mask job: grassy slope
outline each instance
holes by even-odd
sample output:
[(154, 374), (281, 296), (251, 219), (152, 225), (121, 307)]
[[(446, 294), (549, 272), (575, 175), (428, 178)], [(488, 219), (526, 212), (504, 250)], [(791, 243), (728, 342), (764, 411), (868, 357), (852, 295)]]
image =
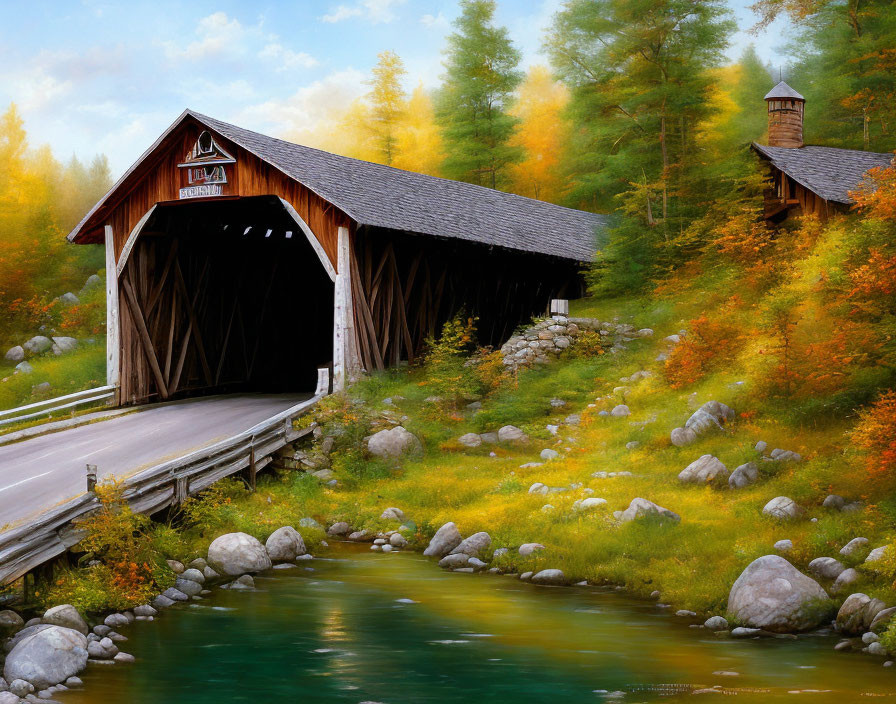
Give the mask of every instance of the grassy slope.
[[(27, 360), (35, 370), (30, 374), (14, 374), (14, 365), (0, 359), (0, 410), (11, 408), (93, 387), (104, 385), (106, 376), (105, 341), (89, 345), (81, 345), (76, 351), (57, 357), (50, 354)], [(32, 388), (46, 380), (51, 384), (50, 390), (42, 395), (37, 395)]]

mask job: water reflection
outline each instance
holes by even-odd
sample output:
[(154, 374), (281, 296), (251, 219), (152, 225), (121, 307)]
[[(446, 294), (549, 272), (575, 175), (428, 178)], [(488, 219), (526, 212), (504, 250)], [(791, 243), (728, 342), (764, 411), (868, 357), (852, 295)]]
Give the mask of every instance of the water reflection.
[(140, 622), (131, 627), (125, 649), (139, 657), (137, 665), (87, 671), (84, 691), (58, 693), (55, 698), (67, 704), (170, 704), (218, 704), (279, 698), (306, 703), (329, 702), (470, 702), (621, 701), (625, 702), (690, 701), (696, 691), (718, 686), (717, 697), (735, 694), (740, 702), (790, 701), (799, 690), (807, 701), (842, 704), (866, 695), (893, 697), (894, 675), (873, 658), (833, 653), (833, 637), (809, 637), (794, 641), (735, 641), (692, 629), (673, 615), (614, 591), (539, 588), (510, 578), (444, 573), (414, 554), (375, 554), (357, 546), (334, 546), (333, 559), (315, 560), (313, 570), (278, 570), (258, 578), (255, 592), (218, 591), (208, 600), (178, 608), (152, 623)]

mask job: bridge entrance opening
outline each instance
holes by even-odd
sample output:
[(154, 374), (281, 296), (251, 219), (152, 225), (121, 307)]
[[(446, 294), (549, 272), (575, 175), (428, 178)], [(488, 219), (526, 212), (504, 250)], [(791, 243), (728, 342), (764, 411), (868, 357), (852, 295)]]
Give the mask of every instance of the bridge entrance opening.
[(333, 363), (334, 290), (332, 265), (307, 227), (281, 198), (261, 196), (210, 201), (160, 203), (151, 211), (126, 244), (118, 263), (120, 303), (120, 378), (122, 403), (139, 403), (191, 396), (237, 392), (310, 392), (315, 389), (318, 368)]

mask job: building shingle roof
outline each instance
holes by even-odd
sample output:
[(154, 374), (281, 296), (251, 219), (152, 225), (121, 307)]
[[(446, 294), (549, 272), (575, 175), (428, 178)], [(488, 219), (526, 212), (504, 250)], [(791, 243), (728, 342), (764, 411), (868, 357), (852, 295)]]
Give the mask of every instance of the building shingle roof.
[(873, 167), (889, 167), (894, 157), (894, 153), (880, 153), (820, 146), (805, 146), (798, 148), (770, 147), (753, 143), (753, 148), (775, 166), (796, 181), (826, 200), (844, 204), (853, 204), (848, 192), (856, 190), (865, 177), (866, 172)]
[(805, 98), (795, 90), (782, 80), (766, 94), (764, 98), (765, 100), (776, 99), (792, 99), (805, 100)]
[(425, 235), (465, 240), (515, 250), (548, 255), (581, 262), (590, 261), (609, 222), (608, 216), (568, 208), (483, 187), (421, 174), (341, 156), (267, 136), (187, 110), (138, 161), (68, 236), (73, 241), (90, 217), (167, 135), (185, 119), (191, 117), (275, 167), (339, 208), (359, 224)]

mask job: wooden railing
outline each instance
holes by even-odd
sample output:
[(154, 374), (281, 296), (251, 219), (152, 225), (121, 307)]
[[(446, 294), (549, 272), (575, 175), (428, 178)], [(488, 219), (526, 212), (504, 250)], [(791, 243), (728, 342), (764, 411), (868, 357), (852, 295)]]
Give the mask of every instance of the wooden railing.
[[(307, 433), (311, 429), (295, 430), (293, 421), (310, 410), (323, 395), (318, 394), (236, 435), (205, 448), (141, 471), (125, 479), (124, 497), (135, 512), (151, 513), (181, 502), (191, 494), (200, 491), (220, 479), (249, 467), (250, 484), (254, 483), (254, 472), (270, 463), (272, 453)], [(80, 540), (84, 535), (72, 522), (98, 508), (99, 503), (94, 493), (90, 492), (67, 501), (30, 520), (0, 533), (0, 584), (6, 584), (20, 577), (35, 567), (61, 554)]]
[(0, 412), (0, 427), (49, 415), (59, 411), (66, 411), (75, 409), (76, 407), (107, 400), (115, 396), (115, 386), (105, 386), (86, 390), (7, 410)]

